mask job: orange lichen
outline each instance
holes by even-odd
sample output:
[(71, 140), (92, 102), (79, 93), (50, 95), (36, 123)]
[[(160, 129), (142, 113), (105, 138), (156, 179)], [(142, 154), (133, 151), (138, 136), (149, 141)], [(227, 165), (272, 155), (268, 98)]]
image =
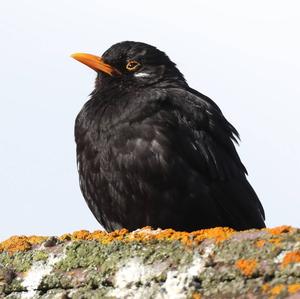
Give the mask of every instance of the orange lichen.
[(79, 230), (81, 231), (76, 231), (72, 233), (72, 238), (74, 239), (87, 240), (89, 238), (90, 234), (90, 232), (86, 230)]
[(104, 244), (106, 244), (110, 243), (114, 241), (126, 241), (126, 239), (128, 235), (128, 230), (126, 229), (120, 229), (104, 235), (99, 234), (98, 236), (96, 233), (96, 236), (100, 237), (100, 241)]
[(267, 228), (266, 230), (270, 233), (274, 235), (279, 235), (285, 233), (289, 233), (293, 231), (294, 230), (296, 230), (293, 227), (285, 225), (284, 225), (282, 226), (281, 226), (273, 228)]
[(46, 238), (47, 237), (37, 236), (28, 236), (30, 237), (22, 236), (13, 236), (8, 239), (0, 243), (0, 252), (5, 251), (12, 253), (18, 251), (26, 251), (32, 248), (32, 245), (42, 243)]
[(193, 293), (192, 295), (192, 299), (201, 299), (201, 294), (197, 293)]
[(282, 239), (280, 238), (271, 238), (273, 239), (269, 239), (269, 242), (275, 245), (279, 245), (281, 243)]
[(275, 286), (269, 290), (269, 294), (274, 295), (272, 296), (276, 296), (278, 295), (285, 290), (285, 286), (283, 284), (279, 284)]
[(146, 240), (153, 239), (164, 240), (168, 240), (172, 241), (177, 240), (185, 245), (190, 246), (195, 244), (199, 244), (201, 242), (206, 239), (213, 239), (217, 242), (223, 241), (227, 239), (235, 232), (233, 229), (225, 227), (219, 227), (211, 229), (206, 229), (195, 231), (190, 233), (186, 232), (178, 232), (171, 229), (162, 230), (158, 231), (143, 232), (143, 229), (138, 232), (133, 232), (131, 238), (139, 240)]
[(263, 284), (261, 288), (262, 288), (262, 292), (265, 293), (267, 293), (269, 291), (270, 287), (271, 286), (267, 283), (265, 284)]
[(122, 229), (109, 233), (104, 232), (106, 231), (100, 231), (90, 232), (86, 230), (76, 231), (71, 234), (65, 234), (58, 238), (63, 241), (68, 240), (95, 240), (99, 241), (104, 244), (107, 244), (114, 241), (122, 241), (126, 242), (137, 241), (141, 241), (141, 242), (153, 240), (166, 240), (173, 241), (177, 240), (188, 246), (196, 245), (206, 239), (214, 239), (218, 243), (223, 241), (229, 238), (235, 232), (233, 229), (225, 227), (219, 227), (211, 229), (205, 229), (189, 233), (187, 232), (179, 232), (172, 229), (158, 230), (152, 230), (151, 227), (146, 227), (129, 233), (127, 229)]
[(69, 241), (73, 238), (71, 238), (71, 234), (67, 233), (64, 234), (57, 238), (60, 240), (63, 241)]
[(288, 293), (292, 294), (296, 293), (300, 291), (300, 283), (295, 283), (297, 284), (291, 284), (287, 286), (283, 284), (279, 284), (272, 287), (268, 284), (266, 284), (262, 285), (262, 291), (265, 295), (266, 294), (270, 295), (270, 298), (275, 298), (282, 293), (282, 292), (287, 290), (288, 292)]
[(216, 228), (200, 230), (195, 232), (191, 233), (191, 235), (195, 234), (195, 240), (198, 241), (203, 241), (204, 239), (208, 239), (213, 238), (218, 243), (224, 241), (233, 235), (236, 231), (228, 227), (216, 227)]
[(285, 267), (289, 264), (292, 263), (300, 263), (300, 250), (296, 250), (298, 251), (292, 251), (287, 253), (284, 257), (282, 262), (282, 266)]
[[(217, 244), (230, 238), (236, 231), (227, 227), (218, 227), (210, 229), (204, 229), (196, 231), (190, 233), (186, 232), (179, 232), (172, 229), (159, 230), (152, 230), (151, 227), (146, 227), (129, 233), (126, 229), (117, 230), (110, 233), (103, 231), (99, 231), (90, 232), (86, 230), (82, 230), (76, 231), (70, 234), (65, 234), (58, 238), (62, 241), (79, 240), (95, 240), (105, 244), (115, 241), (122, 241), (126, 242), (139, 241), (143, 242), (146, 241), (156, 240), (179, 241), (183, 244), (189, 246), (197, 245), (206, 239), (213, 239)], [(31, 248), (32, 244), (39, 243), (45, 240), (45, 237), (21, 237), (13, 237), (6, 241), (0, 244), (0, 251), (7, 250), (12, 251), (23, 250), (27, 250)], [(289, 226), (283, 226), (266, 230), (273, 235), (278, 235), (284, 233), (290, 232), (295, 229)], [(275, 237), (275, 236), (268, 241), (277, 245), (281, 242), (281, 238)], [(255, 244), (259, 248), (264, 246), (267, 241), (265, 240), (258, 240)], [(32, 238), (39, 238), (39, 240), (35, 240)]]
[(292, 294), (294, 293), (298, 293), (296, 292), (300, 291), (300, 283), (296, 283), (298, 284), (292, 284), (288, 286), (288, 292)]
[(92, 232), (85, 230), (76, 231), (70, 234), (65, 234), (58, 238), (63, 241), (68, 240), (95, 240), (99, 241), (103, 243), (107, 243), (111, 242), (115, 240), (122, 240), (123, 238), (128, 232), (125, 228), (121, 230), (117, 230), (113, 232), (109, 233), (102, 231), (99, 230)]
[(263, 284), (261, 288), (262, 288), (262, 292), (265, 294), (269, 294), (271, 299), (277, 296), (287, 289), (288, 293), (292, 294), (296, 293), (300, 291), (300, 283), (292, 284), (286, 286), (283, 284), (279, 284), (272, 287), (267, 283), (265, 284)]
[(89, 240), (99, 240), (106, 237), (108, 234), (104, 231), (97, 230), (95, 231), (90, 233)]
[(254, 272), (257, 266), (257, 261), (253, 259), (240, 259), (236, 261), (235, 266), (246, 276), (251, 276)]
[(265, 245), (266, 241), (264, 240), (257, 240), (259, 241), (255, 241), (257, 242), (255, 243), (258, 248), (261, 248)]

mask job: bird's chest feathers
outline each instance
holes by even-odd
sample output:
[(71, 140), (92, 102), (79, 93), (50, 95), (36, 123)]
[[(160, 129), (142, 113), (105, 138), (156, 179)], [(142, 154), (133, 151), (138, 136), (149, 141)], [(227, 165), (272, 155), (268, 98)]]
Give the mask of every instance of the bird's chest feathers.
[(85, 124), (89, 126), (88, 130), (91, 130), (98, 133), (98, 138), (106, 138), (120, 131), (124, 132), (124, 127), (128, 127), (128, 129), (134, 125), (143, 123), (145, 119), (149, 119), (154, 114), (160, 110), (160, 104), (162, 100), (158, 96), (153, 90), (141, 93), (141, 92), (137, 90), (130, 93), (126, 93), (117, 97), (112, 94), (110, 97), (104, 96), (97, 100), (93, 100), (93, 104), (86, 107), (84, 112)]
[(95, 153), (93, 155), (100, 155), (106, 159), (114, 159), (126, 156), (129, 160), (139, 155), (139, 157), (148, 156), (152, 153), (159, 154), (162, 150), (162, 146), (160, 141), (162, 134), (155, 120), (156, 113), (160, 111), (159, 104), (153, 100), (146, 98), (134, 97), (134, 99), (127, 97), (121, 99), (95, 103), (84, 108), (79, 117), (77, 128), (77, 136), (80, 131), (84, 138), (77, 138), (84, 141), (86, 151)]

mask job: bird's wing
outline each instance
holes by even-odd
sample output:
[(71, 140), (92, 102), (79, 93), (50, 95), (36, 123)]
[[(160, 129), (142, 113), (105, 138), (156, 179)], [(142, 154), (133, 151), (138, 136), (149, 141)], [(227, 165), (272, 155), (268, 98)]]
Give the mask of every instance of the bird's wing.
[[(88, 204), (97, 218), (109, 231), (122, 226), (133, 230), (141, 224), (153, 224), (160, 227), (168, 227), (172, 226), (176, 229), (190, 230), (221, 225), (226, 225), (238, 229), (243, 229), (264, 226), (263, 217), (263, 209), (255, 193), (245, 177), (246, 170), (240, 160), (234, 146), (233, 141), (238, 135), (234, 128), (228, 123), (214, 103), (183, 89), (169, 89), (163, 93), (161, 89), (139, 98), (135, 98), (131, 106), (122, 111), (122, 118), (105, 132), (101, 133), (102, 128), (96, 124), (93, 132), (83, 121), (84, 115), (78, 118), (76, 127), (77, 157), (82, 191)], [(102, 116), (102, 126), (104, 121)]]
[[(139, 111), (132, 111), (130, 121), (124, 122), (120, 127), (111, 147), (113, 151), (111, 158), (115, 160), (115, 167), (122, 176), (121, 187), (124, 181), (130, 194), (144, 194), (143, 210), (147, 210), (145, 206), (156, 204), (165, 208), (163, 212), (170, 211), (175, 207), (183, 212), (186, 208), (186, 215), (190, 215), (193, 208), (198, 210), (199, 218), (203, 217), (203, 222), (207, 225), (226, 225), (238, 229), (243, 229), (264, 226), (264, 214), (263, 209), (256, 194), (246, 179), (246, 170), (240, 160), (233, 143), (238, 137), (238, 133), (223, 116), (219, 108), (214, 103), (183, 89), (169, 89), (166, 94), (159, 92), (157, 98), (153, 98), (153, 102), (136, 104), (135, 108)], [(173, 211), (172, 215), (180, 214), (180, 212)], [(160, 202), (156, 203), (155, 198), (159, 198)], [(170, 214), (164, 217), (170, 219)], [(195, 222), (196, 216), (191, 218)], [(184, 205), (189, 205), (188, 210)], [(187, 223), (186, 217), (183, 223)], [(146, 198), (150, 199), (148, 204)], [(135, 187), (136, 182), (140, 183)]]
[(174, 89), (169, 95), (169, 99), (172, 108), (177, 116), (179, 125), (176, 132), (177, 148), (178, 154), (182, 156), (189, 164), (193, 168), (199, 172), (210, 178), (210, 188), (212, 196), (222, 210), (225, 217), (235, 223), (238, 228), (264, 227), (264, 210), (257, 196), (247, 180), (246, 175), (246, 170), (237, 153), (233, 141), (237, 140), (238, 134), (234, 127), (228, 122), (214, 102), (191, 92)]

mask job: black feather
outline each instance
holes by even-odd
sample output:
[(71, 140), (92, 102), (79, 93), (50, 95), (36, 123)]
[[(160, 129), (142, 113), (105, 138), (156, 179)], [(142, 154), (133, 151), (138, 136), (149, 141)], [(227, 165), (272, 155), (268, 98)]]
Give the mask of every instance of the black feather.
[(228, 226), (239, 230), (264, 227), (264, 213), (261, 203), (246, 178), (246, 170), (237, 153), (233, 142), (238, 140), (239, 136), (237, 131), (225, 118), (219, 108), (212, 100), (189, 87), (176, 67), (164, 53), (146, 44), (130, 42), (116, 44), (102, 56), (111, 65), (119, 69), (129, 59), (139, 59), (149, 74), (149, 81), (124, 72), (121, 77), (115, 78), (99, 72), (96, 83), (96, 88), (76, 119), (75, 133), (80, 186), (87, 203), (97, 219), (108, 231), (124, 227), (132, 230), (148, 225), (156, 227), (189, 231), (218, 226)]

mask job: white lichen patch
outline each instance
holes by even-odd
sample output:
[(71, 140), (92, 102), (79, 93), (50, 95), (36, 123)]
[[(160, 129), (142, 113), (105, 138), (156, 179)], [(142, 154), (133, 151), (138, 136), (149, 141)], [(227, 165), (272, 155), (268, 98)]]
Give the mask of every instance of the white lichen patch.
[(296, 242), (294, 245), (294, 250), (300, 250), (300, 242)]
[(285, 256), (288, 251), (285, 250), (281, 252), (274, 258), (274, 263), (279, 264), (281, 264)]
[(206, 260), (213, 251), (215, 246), (216, 245), (212, 244), (207, 247), (202, 255), (195, 253), (191, 264), (180, 268), (174, 271), (168, 271), (167, 278), (165, 282), (162, 287), (162, 291), (166, 291), (162, 298), (185, 299), (187, 297), (185, 292), (186, 288), (192, 281), (196, 277), (205, 270), (205, 266)]
[(286, 254), (292, 251), (296, 251), (300, 249), (300, 242), (291, 242), (287, 244), (286, 243), (285, 249), (278, 254), (274, 259), (274, 263), (277, 264), (281, 264), (283, 261)]
[[(156, 283), (152, 283), (155, 278), (166, 272), (169, 266), (168, 263), (163, 262), (153, 265), (144, 265), (141, 259), (135, 258), (130, 259), (124, 266), (119, 269), (115, 275), (115, 279), (114, 284), (116, 287), (106, 295), (118, 298), (153, 298), (152, 294), (155, 294), (155, 298), (162, 299), (168, 298), (177, 299), (185, 299), (187, 295), (187, 290), (186, 286), (190, 285), (194, 278), (195, 277), (205, 270), (205, 264), (208, 257), (212, 252), (215, 245), (212, 244), (206, 248), (203, 254), (195, 253), (192, 261), (190, 264), (181, 266), (177, 269), (168, 271), (166, 279), (160, 286)], [(156, 287), (160, 289), (152, 289)]]
[(162, 230), (158, 228), (159, 229), (152, 230), (151, 227), (143, 227), (145, 228), (138, 229), (132, 232), (128, 237), (129, 241), (131, 239), (135, 239), (138, 235), (142, 235), (144, 240), (150, 239), (155, 235), (159, 234)]
[(154, 230), (152, 229), (150, 228), (152, 227), (143, 227), (145, 228), (138, 229), (132, 232), (132, 234), (139, 233), (137, 234), (141, 233), (145, 234), (154, 235), (158, 234), (163, 230), (159, 228)]
[[(165, 270), (168, 265), (166, 263), (162, 262), (156, 265), (143, 265), (141, 258), (131, 258), (125, 265), (119, 269), (115, 275), (115, 281), (114, 285), (116, 286), (113, 290), (109, 292), (108, 296), (119, 298), (141, 298), (148, 294), (148, 289), (144, 287), (149, 281), (159, 275)], [(139, 283), (143, 286), (138, 286)]]
[(129, 284), (137, 282), (141, 280), (141, 279), (145, 279), (150, 276), (149, 275), (147, 267), (143, 266), (139, 259), (133, 259), (128, 262), (126, 266), (122, 267), (116, 274), (115, 278), (116, 282), (116, 284), (120, 289), (124, 288)]
[(44, 276), (50, 274), (52, 270), (54, 265), (62, 259), (64, 258), (64, 254), (54, 255), (55, 254), (50, 254), (49, 258), (45, 261), (39, 261), (33, 264), (29, 271), (27, 273), (23, 280), (22, 285), (25, 289), (26, 287), (27, 292), (23, 292), (21, 297), (22, 299), (29, 298), (34, 298), (36, 294), (36, 292)]

